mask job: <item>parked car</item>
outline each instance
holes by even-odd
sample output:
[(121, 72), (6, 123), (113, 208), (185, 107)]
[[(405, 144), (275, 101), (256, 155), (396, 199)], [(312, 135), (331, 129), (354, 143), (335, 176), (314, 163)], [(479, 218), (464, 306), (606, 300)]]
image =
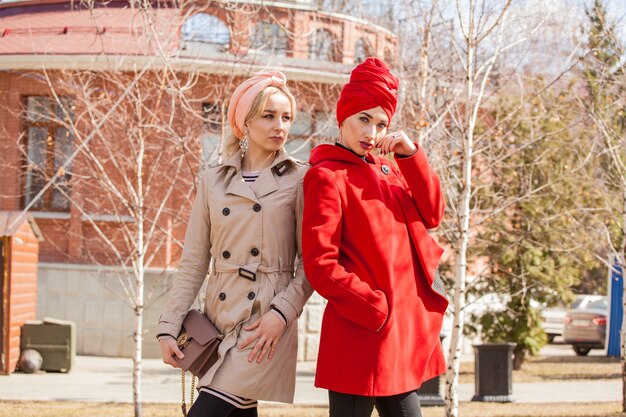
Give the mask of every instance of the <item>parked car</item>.
[[(545, 307), (536, 302), (536, 307), (540, 309), (541, 326), (548, 337), (548, 341), (552, 343), (556, 337), (563, 335), (565, 324), (567, 309), (562, 307)], [(591, 302), (601, 299), (604, 296), (598, 295), (578, 295), (573, 302), (570, 308), (574, 309), (579, 308), (584, 308)]]
[(594, 296), (593, 300), (574, 303), (566, 315), (563, 337), (566, 344), (571, 344), (576, 354), (580, 356), (584, 356), (588, 354), (591, 349), (603, 349), (605, 344), (607, 318), (608, 312), (608, 298), (603, 296)]
[(557, 336), (562, 336), (564, 329), (567, 310), (565, 308), (555, 307), (541, 309), (540, 315), (542, 328), (548, 337), (548, 340), (551, 344)]

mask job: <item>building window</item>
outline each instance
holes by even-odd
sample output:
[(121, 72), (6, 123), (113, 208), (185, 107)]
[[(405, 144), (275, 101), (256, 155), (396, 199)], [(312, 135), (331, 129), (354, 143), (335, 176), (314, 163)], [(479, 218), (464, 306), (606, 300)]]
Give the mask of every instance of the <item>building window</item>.
[(191, 16), (183, 25), (182, 30), (182, 36), (185, 43), (185, 49), (190, 49), (191, 46), (198, 48), (208, 49), (218, 52), (228, 51), (230, 43), (230, 32), (227, 26), (217, 17), (213, 15), (202, 13)]
[(276, 23), (260, 23), (255, 26), (250, 42), (251, 48), (256, 50), (274, 54), (278, 56), (286, 56), (288, 43), (286, 31)]
[(318, 29), (312, 33), (310, 41), (310, 58), (313, 59), (333, 62), (338, 61), (334, 39), (330, 31), (323, 29)]
[(28, 205), (44, 187), (54, 174), (60, 171), (59, 177), (33, 205), (33, 209), (44, 211), (67, 211), (70, 207), (70, 201), (66, 196), (70, 195), (71, 163), (62, 168), (74, 150), (74, 138), (70, 125), (74, 118), (74, 106), (72, 100), (62, 96), (58, 102), (51, 97), (45, 96), (30, 96), (25, 99), (26, 112), (25, 117), (26, 155), (25, 191), (24, 205)]
[(212, 133), (216, 133), (221, 134), (222, 128), (222, 113), (219, 104), (210, 102), (202, 103), (202, 117), (204, 121), (204, 130)]
[(371, 56), (370, 48), (366, 42), (366, 41), (361, 38), (360, 38), (356, 41), (355, 48), (355, 61), (356, 63), (360, 63), (364, 61), (367, 57)]
[(222, 114), (219, 103), (206, 102), (202, 104), (202, 117), (204, 121), (202, 131), (200, 138), (200, 142), (202, 147), (203, 158), (204, 162), (210, 166), (215, 165), (218, 160), (219, 146), (222, 135)]

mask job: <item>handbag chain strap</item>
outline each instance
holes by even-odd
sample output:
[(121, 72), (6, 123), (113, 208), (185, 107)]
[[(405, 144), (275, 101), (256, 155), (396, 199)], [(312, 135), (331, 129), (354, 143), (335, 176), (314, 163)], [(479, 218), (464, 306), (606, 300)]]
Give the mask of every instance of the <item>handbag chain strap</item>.
[[(181, 409), (184, 417), (188, 416), (187, 415), (187, 406), (185, 400), (185, 370), (181, 370), (181, 388), (182, 398)], [(192, 374), (191, 390), (190, 395), (190, 401), (189, 405), (192, 406), (194, 401), (195, 387), (196, 377)]]

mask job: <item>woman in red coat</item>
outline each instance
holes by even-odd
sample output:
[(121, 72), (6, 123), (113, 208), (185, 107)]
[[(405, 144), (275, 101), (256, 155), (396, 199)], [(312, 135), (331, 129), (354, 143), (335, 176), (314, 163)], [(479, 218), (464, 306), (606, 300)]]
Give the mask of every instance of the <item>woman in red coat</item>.
[[(436, 271), (442, 250), (426, 230), (438, 226), (443, 216), (444, 204), (438, 177), (432, 170), (422, 149), (410, 140), (403, 131), (388, 133), (387, 129), (396, 109), (398, 81), (383, 62), (375, 58), (369, 58), (353, 70), (350, 80), (342, 89), (336, 112), (340, 133), (336, 145), (321, 145), (313, 149), (310, 160), (311, 167), (304, 180), (303, 255), (305, 273), (314, 289), (328, 301), (323, 320), (315, 383), (317, 387), (329, 389), (330, 417), (370, 416), (375, 405), (381, 416), (421, 416), (417, 390), (423, 382), (446, 371), (439, 338), (443, 317), (448, 303)], [(395, 162), (369, 152), (378, 147), (383, 155), (392, 154)]]

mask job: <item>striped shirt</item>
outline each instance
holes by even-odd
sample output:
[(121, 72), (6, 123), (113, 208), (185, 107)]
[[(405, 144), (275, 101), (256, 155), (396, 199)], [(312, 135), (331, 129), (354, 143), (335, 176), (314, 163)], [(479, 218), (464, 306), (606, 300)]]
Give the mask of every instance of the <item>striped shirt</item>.
[(243, 179), (246, 183), (252, 183), (256, 181), (260, 174), (260, 171), (242, 171), (242, 175)]
[(258, 406), (258, 402), (256, 400), (243, 398), (217, 389), (209, 386), (200, 388), (200, 392), (205, 392), (218, 398), (230, 404), (239, 409), (247, 409), (254, 408)]

